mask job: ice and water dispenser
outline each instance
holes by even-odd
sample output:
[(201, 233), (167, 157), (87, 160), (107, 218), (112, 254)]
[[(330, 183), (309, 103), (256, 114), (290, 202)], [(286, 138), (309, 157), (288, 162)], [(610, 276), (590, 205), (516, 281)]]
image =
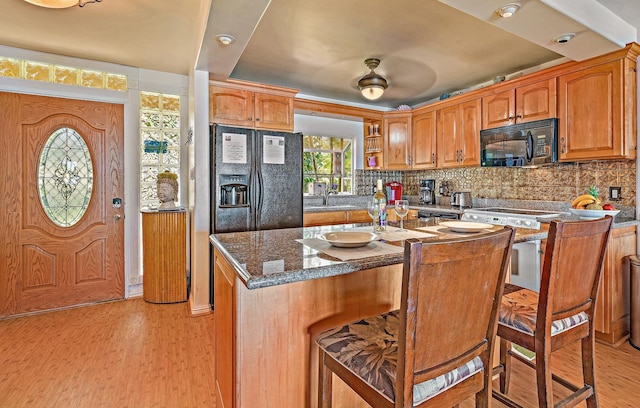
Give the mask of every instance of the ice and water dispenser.
[(249, 179), (248, 175), (222, 175), (219, 176), (219, 184), (220, 188), (219, 195), (219, 207), (244, 207), (248, 206), (248, 185)]

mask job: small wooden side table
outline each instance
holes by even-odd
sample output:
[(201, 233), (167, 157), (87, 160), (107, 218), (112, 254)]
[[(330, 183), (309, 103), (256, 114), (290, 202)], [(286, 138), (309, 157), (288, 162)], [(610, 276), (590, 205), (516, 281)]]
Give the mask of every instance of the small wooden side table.
[(143, 297), (145, 301), (152, 303), (172, 303), (183, 302), (187, 300), (186, 251), (186, 209), (173, 211), (142, 210), (143, 256)]

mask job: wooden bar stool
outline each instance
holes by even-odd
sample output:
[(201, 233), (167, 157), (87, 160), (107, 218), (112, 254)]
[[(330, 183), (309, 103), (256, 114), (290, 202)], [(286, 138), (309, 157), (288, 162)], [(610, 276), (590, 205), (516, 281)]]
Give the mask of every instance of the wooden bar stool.
[(332, 372), (339, 377), (373, 407), (451, 407), (474, 395), (477, 407), (488, 407), (491, 396), (491, 359), (497, 322), (497, 312), (503, 289), (515, 232), (509, 227), (502, 230), (472, 238), (464, 238), (447, 242), (423, 243), (415, 238), (406, 241), (400, 309), (322, 332), (316, 340), (320, 348), (319, 371), (319, 407), (326, 408), (332, 405)]
[[(599, 283), (613, 219), (608, 216), (603, 219), (572, 222), (551, 222), (546, 247), (539, 293), (514, 285), (506, 284), (499, 315), (498, 334), (500, 338), (500, 366), (494, 370), (500, 374), (500, 392), (493, 391), (494, 397), (508, 407), (521, 407), (507, 396), (511, 365), (510, 358), (515, 357), (536, 370), (538, 398), (539, 407), (572, 407), (585, 400), (589, 408), (598, 407), (594, 371), (594, 325), (593, 320)], [(581, 341), (581, 358), (584, 384), (579, 387), (551, 373), (551, 352), (577, 341)], [(571, 394), (554, 405), (552, 387), (553, 380), (570, 390)], [(535, 364), (510, 350), (513, 343), (535, 352)]]

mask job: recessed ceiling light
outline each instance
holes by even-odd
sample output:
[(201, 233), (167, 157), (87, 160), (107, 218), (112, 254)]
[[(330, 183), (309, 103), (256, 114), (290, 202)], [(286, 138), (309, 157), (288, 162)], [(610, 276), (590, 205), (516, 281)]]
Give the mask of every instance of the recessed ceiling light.
[(574, 33), (565, 33), (555, 38), (555, 42), (559, 44), (564, 44), (569, 42), (575, 35)]
[(232, 44), (234, 41), (235, 43), (235, 39), (233, 36), (225, 34), (219, 34), (221, 35), (217, 35), (216, 38), (219, 43), (224, 46)]
[(509, 18), (513, 16), (521, 7), (522, 6), (518, 3), (510, 3), (505, 5), (497, 10), (496, 9), (496, 14), (503, 18)]

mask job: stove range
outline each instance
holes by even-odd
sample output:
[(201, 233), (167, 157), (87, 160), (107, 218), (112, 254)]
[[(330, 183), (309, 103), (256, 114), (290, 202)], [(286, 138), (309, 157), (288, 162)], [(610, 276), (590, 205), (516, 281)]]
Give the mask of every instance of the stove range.
[(519, 228), (540, 229), (540, 223), (539, 219), (553, 219), (564, 213), (557, 211), (534, 210), (512, 208), (494, 207), (488, 207), (486, 208), (477, 208), (465, 209), (461, 218), (462, 220), (487, 223), (497, 225), (506, 225)]

